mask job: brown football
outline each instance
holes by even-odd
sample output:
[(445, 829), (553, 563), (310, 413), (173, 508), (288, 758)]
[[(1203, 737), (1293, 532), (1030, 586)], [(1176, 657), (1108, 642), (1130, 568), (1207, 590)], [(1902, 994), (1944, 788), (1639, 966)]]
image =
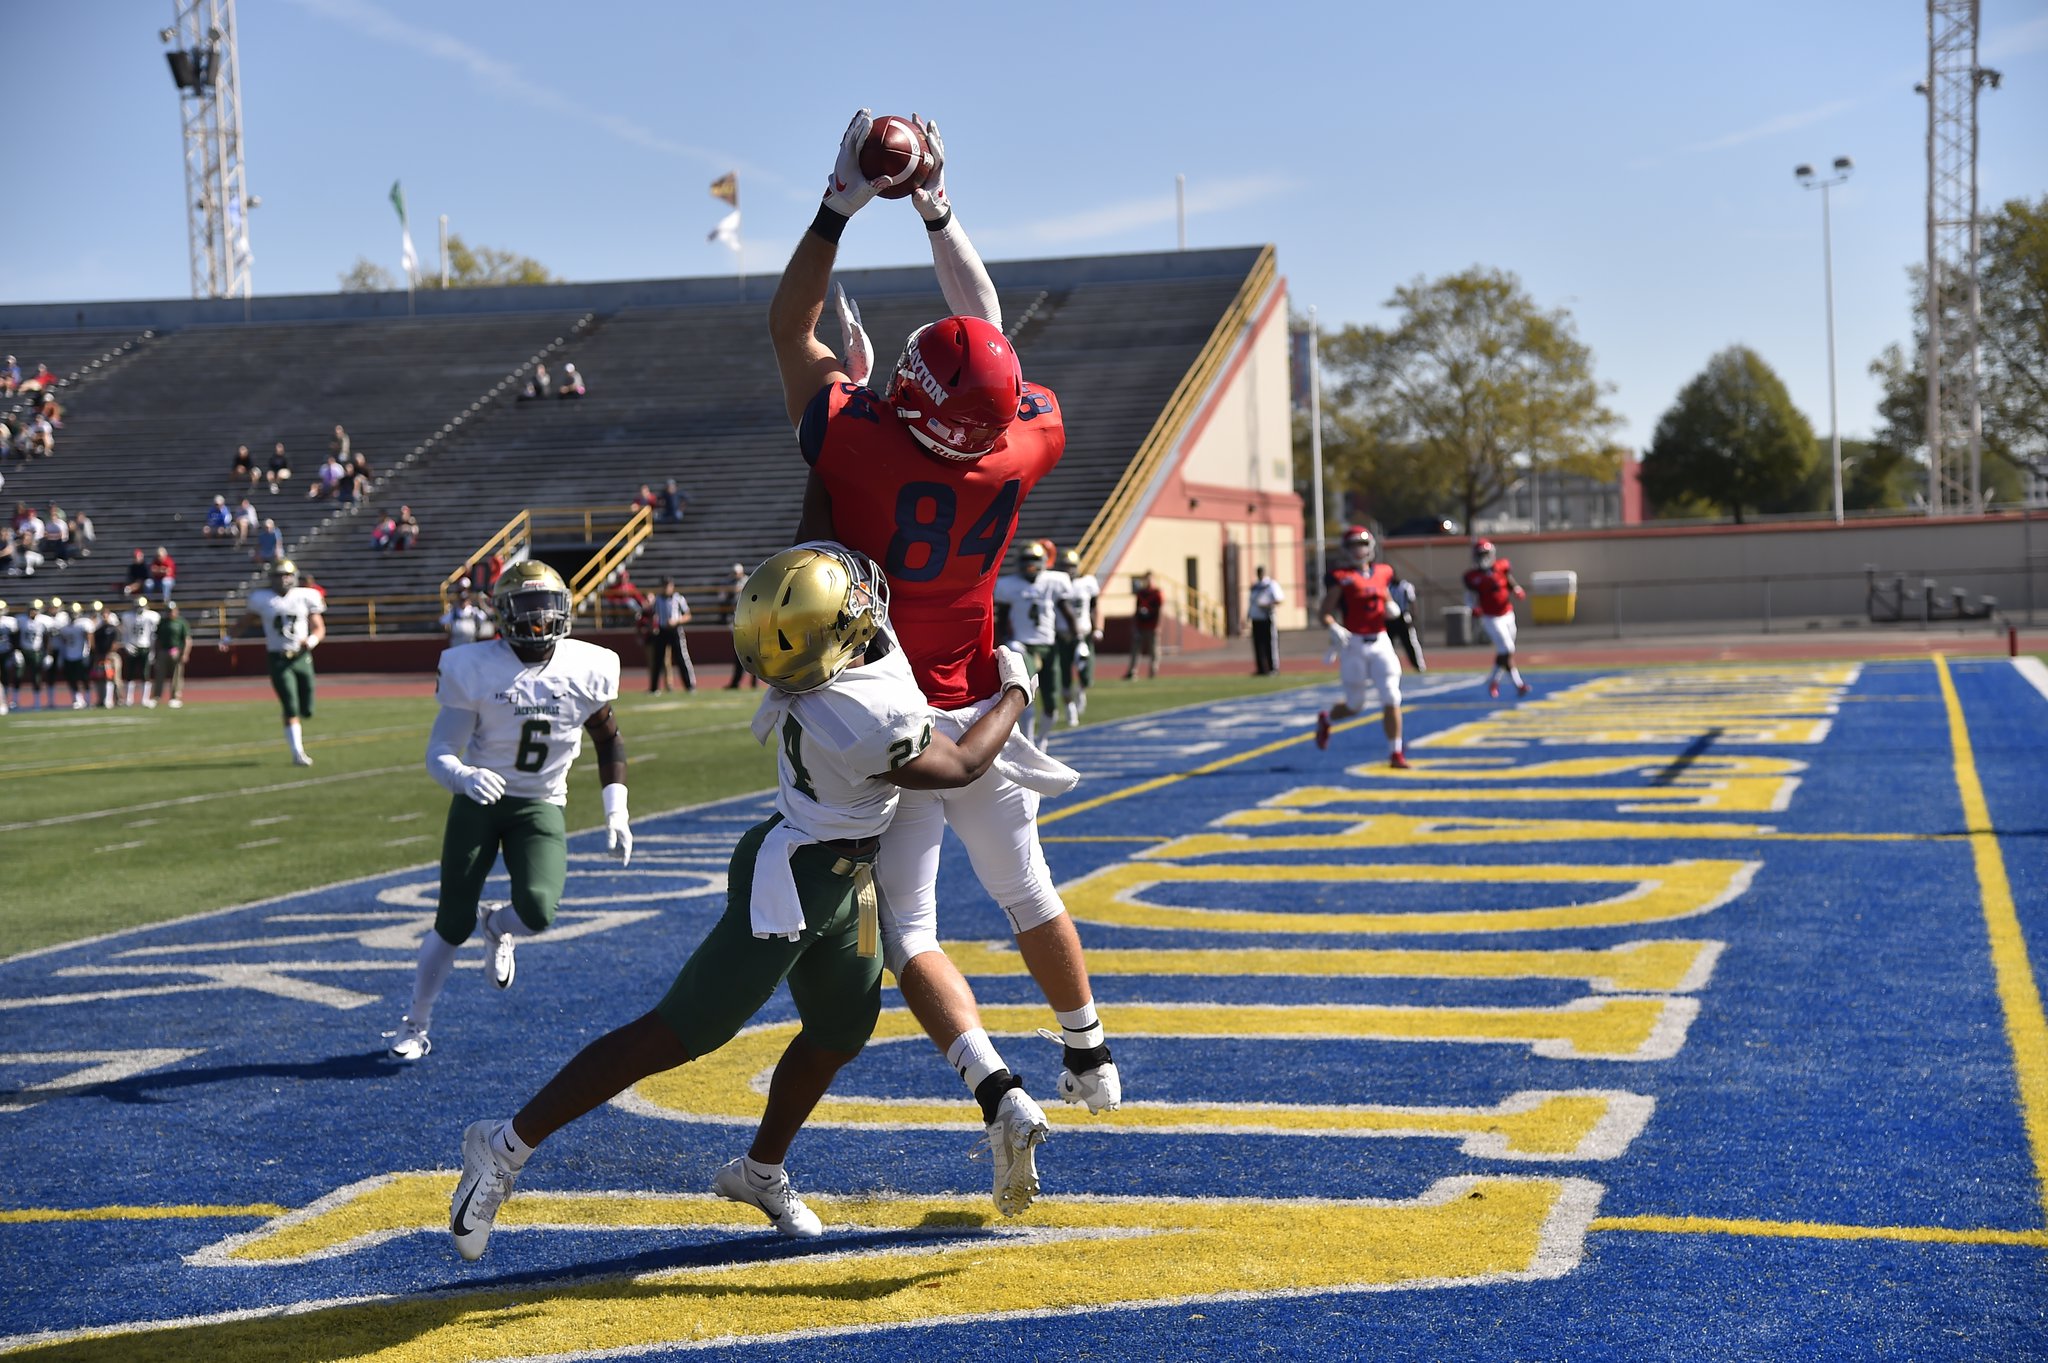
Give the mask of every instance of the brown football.
[(922, 134), (909, 120), (898, 116), (877, 117), (862, 145), (859, 161), (861, 172), (871, 180), (889, 176), (902, 176), (899, 182), (881, 192), (881, 198), (901, 199), (922, 185), (933, 169), (934, 159)]

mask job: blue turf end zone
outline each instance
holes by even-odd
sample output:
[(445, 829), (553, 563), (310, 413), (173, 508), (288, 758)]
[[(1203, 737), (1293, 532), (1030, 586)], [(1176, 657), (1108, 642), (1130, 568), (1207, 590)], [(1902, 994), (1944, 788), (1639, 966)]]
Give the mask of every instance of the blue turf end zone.
[[(158, 1357), (141, 1339), (64, 1343), (82, 1331), (170, 1321), (197, 1356), (234, 1348), (232, 1314), (336, 1301), (431, 1302), (437, 1333), (376, 1339), (394, 1358), (531, 1356), (508, 1325), (463, 1324), (465, 1300), (539, 1313), (637, 1281), (755, 1283), (747, 1335), (710, 1346), (729, 1358), (1857, 1359), (2048, 1359), (2048, 1227), (1977, 854), (1995, 851), (2036, 988), (2048, 975), (2048, 699), (2003, 659), (1949, 664), (1995, 838), (1972, 843), (1940, 675), (1930, 662), (1673, 669), (1660, 674), (1549, 673), (1519, 710), (1466, 676), (1409, 678), (1412, 773), (1387, 774), (1376, 723), (1341, 731), (1326, 753), (1304, 739), (1328, 693), (1307, 689), (1058, 733), (1053, 748), (1087, 779), (1042, 814), (1048, 856), (1095, 960), (1094, 986), (1134, 1110), (1090, 1125), (1061, 1118), (1039, 1159), (1048, 1202), (1018, 1223), (995, 1226), (967, 1095), (926, 1042), (879, 1038), (838, 1085), (849, 1103), (947, 1115), (868, 1127), (826, 1122), (800, 1138), (789, 1168), (807, 1195), (883, 1195), (976, 1213), (962, 1223), (840, 1225), (812, 1244), (782, 1242), (761, 1223), (607, 1221), (602, 1199), (563, 1200), (560, 1224), (499, 1234), (481, 1263), (460, 1262), (441, 1230), (387, 1211), (301, 1246), (292, 1227), (413, 1173), (455, 1168), (466, 1122), (509, 1113), (583, 1043), (651, 1006), (722, 905), (725, 854), (766, 805), (757, 795), (641, 821), (634, 866), (621, 872), (579, 834), (558, 930), (522, 946), (517, 985), (501, 995), (483, 978), (480, 938), (464, 950), (418, 1067), (383, 1057), (435, 899), (435, 869), (422, 867), (0, 962), (0, 1122), (10, 1154), (0, 1193), (0, 1354)], [(512, 1205), (568, 1194), (697, 1194), (746, 1143), (745, 1123), (681, 1116), (652, 1090), (566, 1129), (537, 1154)], [(1505, 1257), (1476, 1277), (1427, 1217), (1381, 1241), (1374, 1219), (1492, 1179), (1562, 1188), (1537, 1262)], [(1294, 1267), (1222, 1263), (1184, 1284), (1150, 1212), (1075, 1194), (1240, 1215), (1301, 1215)], [(1562, 1154), (1470, 1137), (1464, 1124), (1529, 1095), (1606, 1094), (1613, 1121)], [(1062, 1292), (997, 1272), (979, 1310), (934, 1324), (915, 1307), (919, 1264), (940, 1280), (975, 1281), (974, 1257), (1060, 1255), (1096, 1235)], [(869, 1296), (870, 1326), (776, 1339), (817, 1323), (789, 1305), (801, 1284), (867, 1264), (901, 1267)], [(950, 943), (1007, 943), (1005, 924), (950, 839), (941, 873), (942, 927)], [(605, 1345), (635, 1357), (702, 1356), (683, 1307), (651, 1291), (643, 1337)], [(1702, 943), (1693, 978), (1605, 977), (1636, 948)], [(984, 1009), (1045, 1010), (1027, 975), (985, 965), (968, 970)], [(1058, 1050), (1013, 1030), (997, 1040), (1049, 1107)], [(274, 1356), (326, 1357), (331, 1307), (295, 1317)], [(1765, 784), (1714, 786), (1715, 773), (1759, 771), (1798, 764), (1776, 807), (1739, 807)], [(1301, 951), (1358, 954), (1351, 968), (1265, 969)], [(1128, 1218), (1109, 1231), (1074, 1229), (1103, 1205)], [(1359, 1285), (1300, 1290), (1336, 1263)], [(784, 992), (760, 1021), (794, 1018)]]

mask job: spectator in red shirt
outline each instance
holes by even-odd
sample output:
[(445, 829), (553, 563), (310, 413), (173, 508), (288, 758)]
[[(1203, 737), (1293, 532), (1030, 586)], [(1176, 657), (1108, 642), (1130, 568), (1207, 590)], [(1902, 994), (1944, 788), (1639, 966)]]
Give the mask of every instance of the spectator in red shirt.
[(148, 566), (148, 576), (145, 593), (150, 589), (160, 589), (160, 600), (169, 601), (174, 585), (176, 570), (174, 560), (165, 546), (159, 546)]
[(1157, 678), (1159, 661), (1158, 629), (1163, 613), (1163, 594), (1154, 586), (1150, 572), (1142, 572), (1133, 577), (1134, 607), (1130, 661), (1125, 680), (1135, 679), (1141, 657), (1148, 662), (1148, 678)]
[(651, 488), (651, 484), (642, 484), (631, 502), (630, 509), (636, 512), (643, 508), (653, 509), (657, 504), (657, 499)]

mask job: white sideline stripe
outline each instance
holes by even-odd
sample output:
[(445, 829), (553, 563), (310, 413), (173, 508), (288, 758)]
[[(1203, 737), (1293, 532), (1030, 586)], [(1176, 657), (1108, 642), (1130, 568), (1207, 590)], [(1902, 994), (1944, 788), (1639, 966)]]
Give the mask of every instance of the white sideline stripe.
[(218, 800), (304, 788), (389, 775), (415, 770), (418, 764), (408, 763), (350, 773), (152, 801), (129, 806), (81, 812), (29, 821), (0, 824), (0, 833), (30, 830), (160, 809), (186, 806)]
[(2044, 664), (2040, 658), (2030, 656), (2011, 660), (2015, 669), (2044, 699), (2048, 701), (2048, 664)]
[(281, 844), (284, 839), (277, 837), (270, 837), (243, 842), (237, 845), (237, 850), (247, 850), (262, 847)]
[(286, 814), (254, 819), (249, 822), (252, 827), (268, 826), (288, 821), (294, 816)]
[(142, 840), (136, 840), (101, 846), (93, 849), (95, 853), (114, 852), (133, 849), (145, 846), (146, 842)]

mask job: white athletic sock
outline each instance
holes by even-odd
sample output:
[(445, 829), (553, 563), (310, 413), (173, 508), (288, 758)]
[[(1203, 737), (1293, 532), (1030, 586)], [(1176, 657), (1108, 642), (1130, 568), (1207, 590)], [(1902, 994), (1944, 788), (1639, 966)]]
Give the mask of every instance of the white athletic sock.
[(1523, 679), (1518, 669), (1514, 664), (1510, 663), (1508, 670), (1508, 675), (1511, 682), (1519, 688), (1524, 684)]
[(1400, 755), (1403, 751), (1403, 740), (1398, 737), (1388, 739), (1388, 745), (1390, 756), (1395, 755)]
[(743, 1157), (742, 1165), (744, 1173), (749, 1184), (756, 1189), (764, 1191), (774, 1186), (786, 1176), (784, 1164), (780, 1163), (769, 1164), (757, 1161), (750, 1157)]
[(424, 936), (417, 963), (415, 986), (408, 1014), (414, 1025), (423, 1030), (428, 1029), (435, 1004), (450, 974), (458, 947), (447, 942), (437, 931), (430, 928)]
[(516, 1171), (521, 1168), (533, 1152), (533, 1148), (518, 1137), (510, 1118), (500, 1122), (491, 1137), (490, 1144), (492, 1151), (507, 1168)]
[(947, 1048), (946, 1057), (960, 1075), (972, 1094), (985, 1079), (997, 1071), (1007, 1068), (985, 1029), (977, 1027), (961, 1035)]
[(1064, 1045), (1075, 1050), (1089, 1050), (1104, 1043), (1104, 1033), (1092, 1000), (1077, 1009), (1069, 1011), (1054, 1010), (1062, 1028)]
[(299, 719), (294, 718), (285, 720), (286, 735), (289, 748), (294, 757), (300, 757), (305, 755), (301, 726)]
[(153, 680), (147, 680), (142, 683), (142, 698), (145, 704), (154, 699), (153, 690)]
[(521, 919), (511, 905), (506, 904), (486, 915), (485, 923), (486, 931), (495, 936), (531, 937), (537, 934)]

